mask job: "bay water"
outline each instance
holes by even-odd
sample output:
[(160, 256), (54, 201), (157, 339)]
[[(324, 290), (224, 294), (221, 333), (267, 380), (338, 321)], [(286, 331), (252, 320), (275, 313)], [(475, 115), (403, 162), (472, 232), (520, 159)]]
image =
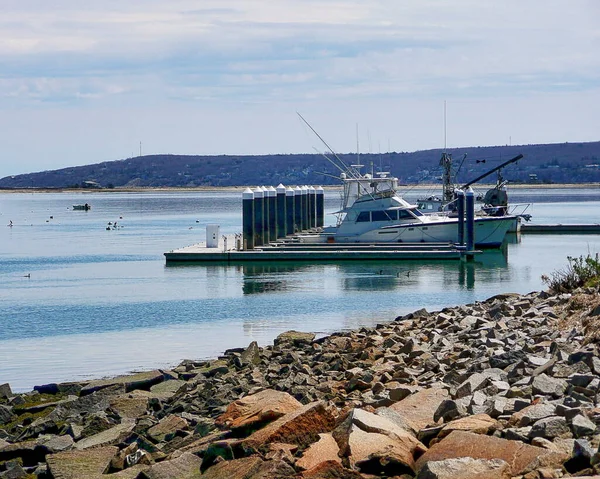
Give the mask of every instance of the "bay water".
[[(30, 390), (34, 385), (101, 377), (175, 365), (184, 359), (213, 359), (228, 348), (247, 346), (252, 340), (267, 346), (281, 332), (292, 329), (323, 334), (391, 321), (397, 316), (424, 307), (430, 311), (484, 299), (502, 292), (525, 293), (545, 288), (541, 276), (567, 267), (567, 257), (600, 252), (600, 235), (525, 235), (511, 238), (502, 249), (481, 253), (473, 263), (458, 261), (347, 262), (249, 264), (237, 266), (217, 265), (166, 265), (163, 252), (204, 241), (206, 224), (219, 224), (222, 235), (241, 231), (241, 191), (0, 193), (0, 383), (8, 382), (15, 391)], [(540, 188), (511, 190), (511, 202), (528, 203), (533, 223), (600, 223), (600, 188)], [(326, 191), (326, 225), (335, 222), (332, 212), (339, 208), (339, 191)], [(423, 192), (407, 189), (404, 197), (413, 201)], [(90, 211), (73, 211), (73, 204), (91, 204)]]

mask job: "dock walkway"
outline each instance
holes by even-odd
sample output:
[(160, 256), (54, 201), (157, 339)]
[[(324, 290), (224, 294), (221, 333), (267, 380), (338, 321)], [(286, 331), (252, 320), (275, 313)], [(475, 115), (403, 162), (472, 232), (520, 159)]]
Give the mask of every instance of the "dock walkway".
[[(371, 244), (309, 244), (290, 241), (279, 241), (266, 246), (258, 247), (252, 250), (239, 250), (234, 247), (225, 248), (225, 243), (221, 237), (218, 247), (208, 248), (204, 242), (196, 244), (164, 253), (167, 262), (214, 262), (237, 263), (251, 261), (346, 261), (369, 260), (456, 260), (461, 258), (463, 252), (452, 244), (446, 243), (413, 243), (391, 244), (387, 243)], [(227, 245), (235, 245), (233, 235), (227, 237)]]
[(525, 224), (521, 224), (521, 233), (528, 234), (600, 234), (600, 224)]

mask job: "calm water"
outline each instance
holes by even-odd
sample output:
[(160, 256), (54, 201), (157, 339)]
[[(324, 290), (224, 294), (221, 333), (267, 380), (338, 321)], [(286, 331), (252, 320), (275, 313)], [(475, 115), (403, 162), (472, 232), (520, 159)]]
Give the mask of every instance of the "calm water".
[[(218, 222), (224, 235), (241, 230), (241, 192), (184, 192), (180, 193), (92, 193), (20, 194), (0, 193), (0, 384), (8, 381), (15, 390), (27, 390), (38, 384), (111, 375), (141, 369), (171, 366), (186, 358), (215, 358), (227, 348), (245, 346), (254, 340), (265, 346), (284, 330), (295, 329), (324, 334), (338, 330), (372, 325), (422, 307), (433, 309), (480, 300), (501, 292), (527, 292), (544, 288), (540, 276), (565, 267), (567, 255), (576, 256), (600, 250), (600, 235), (525, 236), (506, 245), (502, 251), (486, 252), (473, 265), (460, 262), (335, 263), (228, 266), (166, 266), (163, 252), (205, 240), (205, 225)], [(516, 190), (510, 193), (512, 202), (535, 202), (528, 210), (536, 223), (600, 223), (600, 189)], [(326, 192), (326, 211), (337, 210), (339, 193)], [(72, 211), (72, 204), (91, 203), (91, 211)], [(423, 192), (407, 191), (406, 198), (414, 199)], [(106, 230), (107, 223), (116, 221), (120, 228)]]

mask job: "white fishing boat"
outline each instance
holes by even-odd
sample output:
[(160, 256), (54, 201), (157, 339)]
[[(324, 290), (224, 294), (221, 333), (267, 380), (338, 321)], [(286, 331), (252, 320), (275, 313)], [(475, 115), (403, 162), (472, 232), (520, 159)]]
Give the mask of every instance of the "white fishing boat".
[[(397, 190), (397, 179), (385, 171), (375, 175), (360, 175), (356, 167), (361, 165), (355, 165), (346, 173), (342, 173), (341, 178), (343, 183), (342, 208), (336, 213), (338, 220), (336, 225), (327, 227), (316, 233), (299, 235), (299, 241), (307, 243), (387, 243), (391, 242), (452, 243), (458, 242), (458, 233), (459, 229), (458, 218), (445, 214), (423, 214), (416, 205), (411, 204), (401, 197)], [(474, 221), (474, 242), (476, 247), (483, 248), (499, 247), (504, 241), (507, 232), (516, 219), (513, 215), (477, 216)]]
[(520, 232), (522, 222), (531, 220), (531, 215), (526, 213), (531, 203), (509, 203), (506, 188), (507, 183), (501, 175), (501, 169), (517, 161), (524, 156), (519, 155), (484, 173), (461, 187), (455, 184), (453, 180), (451, 155), (444, 151), (440, 160), (440, 165), (443, 169), (442, 182), (442, 196), (435, 195), (419, 198), (416, 206), (425, 214), (456, 216), (456, 190), (466, 188), (495, 172), (498, 172), (497, 184), (477, 199), (481, 201), (481, 207), (476, 209), (475, 215), (479, 217), (493, 216), (492, 217), (509, 215), (514, 216), (514, 220), (508, 232)]
[[(409, 203), (398, 194), (398, 179), (387, 172), (364, 174), (360, 171), (363, 165), (346, 165), (326, 142), (298, 112), (299, 117), (315, 134), (333, 155), (333, 159), (322, 155), (341, 172), (339, 177), (343, 184), (342, 207), (337, 213), (337, 225), (320, 228), (319, 232), (297, 235), (298, 241), (308, 243), (463, 243), (458, 237), (460, 228), (458, 217), (446, 214), (423, 214), (415, 204)], [(495, 216), (479, 216), (474, 219), (474, 245), (479, 248), (496, 248), (501, 246), (508, 231), (516, 220), (516, 216), (503, 214)]]

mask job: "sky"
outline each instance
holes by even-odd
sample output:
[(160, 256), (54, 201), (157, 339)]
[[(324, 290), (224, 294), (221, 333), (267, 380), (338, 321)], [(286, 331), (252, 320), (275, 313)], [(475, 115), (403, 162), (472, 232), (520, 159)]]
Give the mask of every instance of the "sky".
[(325, 148), (298, 116), (299, 112), (337, 153), (408, 151), (447, 147), (598, 141), (600, 135), (600, 0), (505, 0), (499, 3), (479, 0), (107, 0), (0, 0), (0, 177), (122, 159), (143, 154), (231, 155), (323, 152)]

